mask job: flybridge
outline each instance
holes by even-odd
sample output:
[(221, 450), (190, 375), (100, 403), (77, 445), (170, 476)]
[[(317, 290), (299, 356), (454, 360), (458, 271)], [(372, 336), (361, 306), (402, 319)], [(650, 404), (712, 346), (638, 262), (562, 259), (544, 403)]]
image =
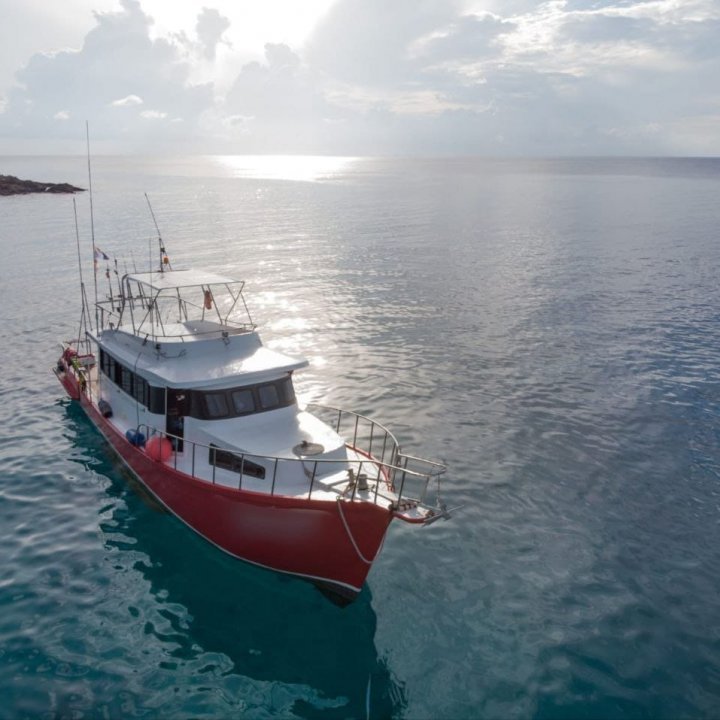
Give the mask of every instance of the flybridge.
[(133, 273), (124, 275), (120, 281), (118, 294), (97, 303), (100, 315), (100, 327), (104, 329), (119, 329), (155, 342), (176, 340), (187, 341), (216, 338), (251, 332), (257, 327), (253, 322), (243, 296), (244, 282), (231, 277), (199, 270), (166, 270), (162, 272)]

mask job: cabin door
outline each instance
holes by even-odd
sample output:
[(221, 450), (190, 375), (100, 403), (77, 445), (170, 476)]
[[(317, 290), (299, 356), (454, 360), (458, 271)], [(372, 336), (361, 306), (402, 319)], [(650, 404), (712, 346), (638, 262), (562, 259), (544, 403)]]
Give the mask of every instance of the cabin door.
[(166, 431), (169, 435), (174, 448), (178, 452), (183, 451), (184, 427), (184, 420), (187, 410), (187, 391), (167, 388), (166, 421)]

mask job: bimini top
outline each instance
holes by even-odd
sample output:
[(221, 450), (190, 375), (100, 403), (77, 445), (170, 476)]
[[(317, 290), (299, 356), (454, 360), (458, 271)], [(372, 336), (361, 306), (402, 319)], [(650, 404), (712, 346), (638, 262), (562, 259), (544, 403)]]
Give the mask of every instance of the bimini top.
[(123, 329), (140, 337), (157, 341), (183, 341), (214, 337), (220, 338), (254, 331), (255, 327), (243, 296), (244, 281), (227, 276), (199, 269), (169, 270), (125, 274), (119, 284), (119, 294), (97, 303), (100, 314), (99, 327), (103, 329)]
[(167, 270), (160, 272), (133, 273), (126, 276), (128, 281), (137, 283), (156, 291), (180, 288), (186, 288), (219, 285), (235, 285), (243, 282), (237, 279), (198, 269), (183, 269), (181, 270)]

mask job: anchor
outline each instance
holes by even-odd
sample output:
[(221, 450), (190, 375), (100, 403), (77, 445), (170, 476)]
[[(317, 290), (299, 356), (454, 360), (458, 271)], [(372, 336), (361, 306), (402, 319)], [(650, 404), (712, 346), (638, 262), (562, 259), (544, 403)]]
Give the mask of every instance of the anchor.
[(423, 526), (428, 526), (440, 519), (448, 520), (452, 518), (452, 514), (466, 506), (464, 504), (448, 509), (446, 504), (442, 503), (438, 508), (439, 512), (437, 512), (423, 522)]

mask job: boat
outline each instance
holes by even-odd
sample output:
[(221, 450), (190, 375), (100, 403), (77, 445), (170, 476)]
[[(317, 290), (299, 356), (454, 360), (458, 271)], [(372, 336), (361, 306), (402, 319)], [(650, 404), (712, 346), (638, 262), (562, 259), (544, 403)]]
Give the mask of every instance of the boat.
[[(243, 280), (199, 269), (172, 269), (161, 240), (159, 266), (149, 271), (120, 273), (104, 299), (96, 299), (94, 326), (84, 287), (78, 242), (83, 307), (78, 338), (63, 343), (54, 371), (70, 398), (77, 402), (123, 462), (156, 499), (195, 532), (228, 554), (255, 565), (308, 579), (340, 603), (350, 602), (361, 590), (393, 519), (422, 527), (450, 515), (440, 500), (440, 481), (445, 465), (403, 453), (394, 434), (374, 419), (348, 410), (297, 401), (292, 376), (308, 365), (307, 360), (289, 356), (264, 346), (246, 303)], [(94, 247), (94, 257), (109, 258)]]

